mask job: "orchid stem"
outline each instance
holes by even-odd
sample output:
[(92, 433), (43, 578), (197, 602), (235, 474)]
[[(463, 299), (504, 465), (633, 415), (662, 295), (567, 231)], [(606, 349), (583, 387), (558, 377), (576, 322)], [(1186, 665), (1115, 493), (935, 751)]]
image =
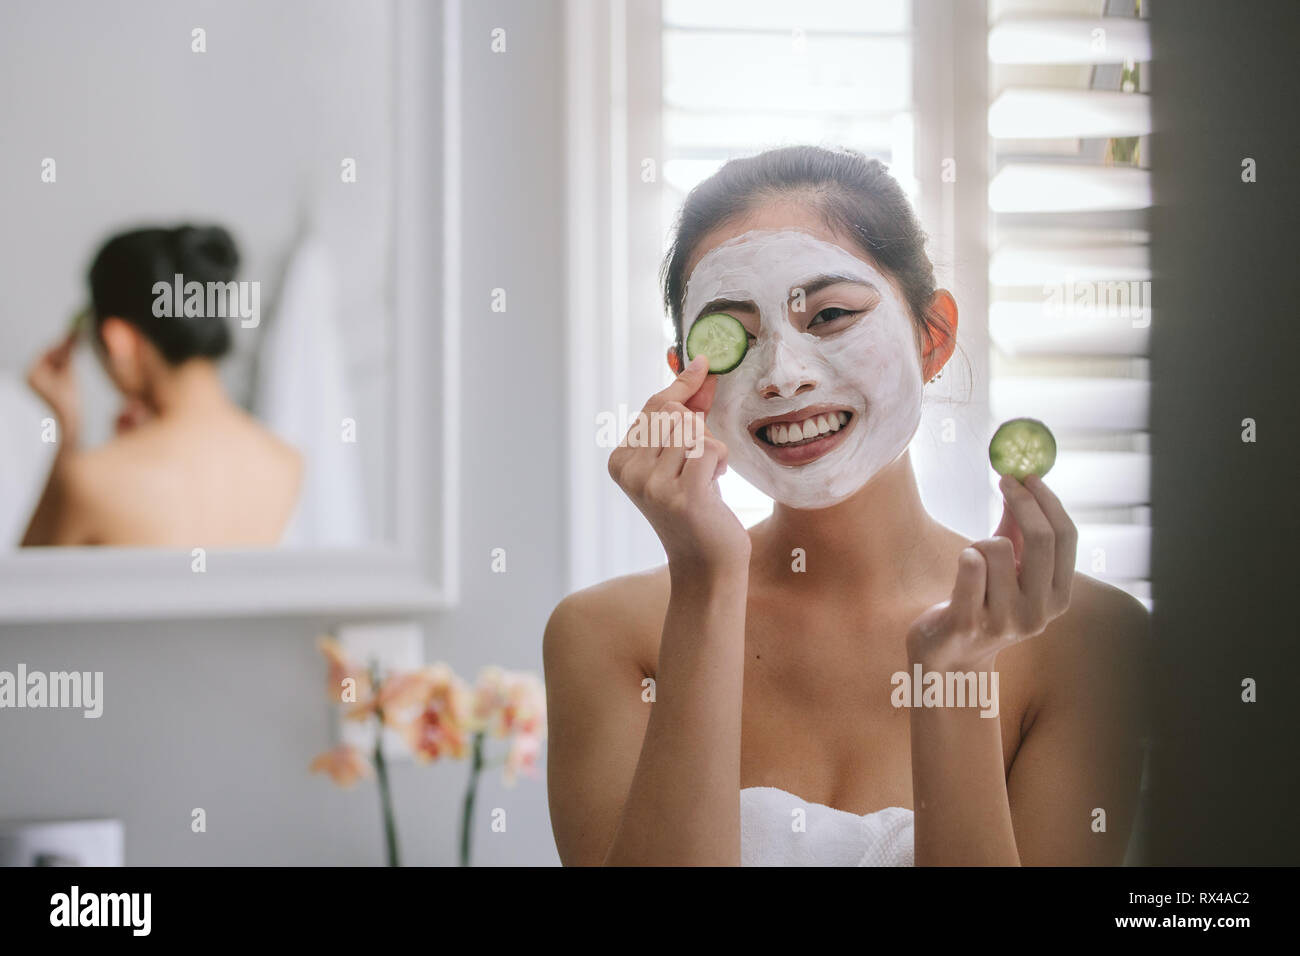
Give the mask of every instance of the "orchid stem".
[(464, 803), (461, 830), (460, 853), (460, 866), (469, 867), (471, 827), (477, 787), (480, 773), (484, 766), (483, 755), (483, 746), (484, 732), (479, 732), (474, 735), (473, 751), (470, 776)]
[[(387, 766), (383, 752), (384, 722), (382, 709), (376, 706), (377, 725), (373, 758), (376, 769), (377, 782), (381, 800), (387, 856), (387, 866), (392, 867), (400, 867), (399, 853)], [(372, 668), (372, 681), (375, 688), (379, 687), (377, 668)]]
[(377, 779), (383, 813), (388, 866), (393, 867), (400, 867), (394, 817), (387, 769), (382, 747), (382, 723), (378, 732), (374, 755), (377, 774)]

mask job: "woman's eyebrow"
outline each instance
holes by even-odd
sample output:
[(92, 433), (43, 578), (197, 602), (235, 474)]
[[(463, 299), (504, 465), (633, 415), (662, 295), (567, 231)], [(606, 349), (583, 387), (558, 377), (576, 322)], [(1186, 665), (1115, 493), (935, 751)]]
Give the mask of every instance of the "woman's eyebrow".
[(737, 311), (749, 313), (757, 313), (757, 308), (752, 301), (721, 298), (709, 301), (699, 311), (692, 321), (713, 312), (724, 312)]
[(843, 283), (861, 285), (879, 291), (874, 283), (860, 277), (844, 275), (823, 274), (819, 275), (791, 288), (789, 296), (794, 297), (800, 289), (805, 297), (811, 296), (830, 286)]

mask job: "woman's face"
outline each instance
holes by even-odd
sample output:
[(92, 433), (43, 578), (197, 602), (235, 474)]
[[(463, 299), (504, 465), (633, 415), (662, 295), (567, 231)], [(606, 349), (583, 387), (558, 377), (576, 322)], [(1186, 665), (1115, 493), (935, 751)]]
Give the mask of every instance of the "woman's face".
[(847, 499), (905, 451), (921, 420), (922, 374), (914, 323), (893, 282), (807, 212), (781, 216), (773, 210), (738, 227), (711, 233), (701, 244), (687, 282), (683, 315), (684, 336), (701, 316), (724, 310), (742, 321), (750, 335), (750, 348), (738, 368), (718, 377), (715, 398), (707, 419), (712, 432), (728, 446), (730, 465), (750, 483), (780, 503), (796, 509), (824, 509)]

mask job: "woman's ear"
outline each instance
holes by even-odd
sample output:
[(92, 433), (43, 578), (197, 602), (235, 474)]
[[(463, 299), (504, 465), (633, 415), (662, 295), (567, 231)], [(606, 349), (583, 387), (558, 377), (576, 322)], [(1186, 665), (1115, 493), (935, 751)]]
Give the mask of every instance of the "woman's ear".
[(119, 361), (134, 361), (138, 351), (138, 332), (130, 323), (116, 316), (108, 316), (99, 325), (99, 334), (103, 343), (105, 353), (110, 360)]
[(127, 343), (127, 335), (129, 331), (129, 323), (117, 316), (107, 316), (99, 323), (97, 331), (103, 342), (105, 351), (110, 354), (118, 354)]
[(104, 365), (110, 377), (120, 390), (129, 395), (138, 393), (143, 387), (145, 378), (143, 337), (137, 328), (125, 320), (115, 316), (108, 316), (99, 324), (98, 333), (103, 346)]
[(927, 383), (942, 371), (955, 349), (958, 323), (958, 312), (955, 300), (947, 289), (938, 289), (932, 296), (928, 307), (929, 327), (928, 342), (922, 354), (923, 381)]
[(675, 346), (670, 346), (667, 352), (667, 363), (669, 367), (674, 374), (680, 374), (682, 370), (680, 367), (680, 360)]

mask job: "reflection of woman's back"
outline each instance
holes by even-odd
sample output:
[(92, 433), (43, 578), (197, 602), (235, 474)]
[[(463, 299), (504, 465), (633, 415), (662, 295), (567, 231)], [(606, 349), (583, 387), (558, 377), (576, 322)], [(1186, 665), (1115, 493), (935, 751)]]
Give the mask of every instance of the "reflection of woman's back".
[(230, 347), (230, 327), (222, 316), (184, 316), (182, 305), (154, 295), (155, 282), (220, 283), (232, 282), (238, 262), (235, 246), (223, 229), (173, 229), (146, 229), (115, 236), (100, 251), (89, 273), (92, 296), (91, 338), (110, 378), (126, 400), (115, 438), (92, 451), (78, 448), (80, 422), (77, 391), (70, 357), (76, 333), (41, 358), (32, 368), (28, 380), (59, 417), (62, 437), (47, 487), (29, 527), (23, 544), (90, 544), (167, 547), (255, 547), (276, 545), (290, 519), (297, 500), (302, 468), (300, 456), (228, 399), (214, 364)]

